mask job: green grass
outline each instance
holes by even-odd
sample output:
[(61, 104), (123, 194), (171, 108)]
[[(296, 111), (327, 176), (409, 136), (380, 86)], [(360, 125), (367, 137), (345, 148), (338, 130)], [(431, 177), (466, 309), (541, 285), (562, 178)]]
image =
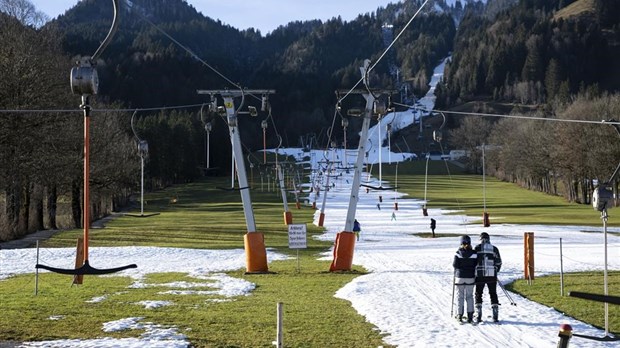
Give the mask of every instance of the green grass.
[[(535, 278), (530, 286), (526, 280), (519, 280), (505, 287), (509, 290), (514, 291), (529, 299), (555, 308), (559, 311), (578, 320), (586, 322), (600, 328), (604, 328), (604, 304), (568, 296), (570, 291), (574, 291), (600, 294), (604, 294), (604, 278), (602, 272), (585, 272), (583, 273), (572, 273), (564, 275), (564, 296), (561, 296), (560, 275), (553, 275)], [(609, 305), (609, 331), (620, 335), (620, 306), (614, 305)], [(620, 272), (608, 272), (608, 286), (609, 294), (617, 296), (620, 292)]]
[[(314, 211), (308, 207), (292, 210), (294, 223), (306, 223), (308, 230), (308, 249), (299, 250), (300, 273), (295, 259), (270, 262), (269, 269), (273, 274), (247, 275), (241, 270), (229, 272), (231, 276), (245, 279), (257, 285), (252, 293), (227, 302), (216, 302), (222, 298), (214, 295), (190, 295), (182, 296), (159, 293), (170, 289), (160, 284), (175, 281), (206, 282), (181, 273), (151, 274), (144, 281), (155, 286), (144, 288), (127, 288), (133, 282), (130, 278), (86, 276), (83, 285), (70, 287), (71, 277), (47, 273), (41, 274), (38, 296), (34, 296), (34, 278), (33, 274), (16, 276), (0, 282), (0, 340), (33, 341), (65, 338), (138, 337), (141, 332), (137, 330), (102, 334), (102, 323), (129, 317), (144, 317), (143, 321), (178, 327), (179, 333), (186, 334), (194, 347), (270, 347), (275, 337), (276, 302), (284, 303), (284, 336), (287, 347), (337, 346), (364, 347), (384, 346), (381, 334), (345, 301), (334, 297), (336, 290), (366, 271), (355, 266), (352, 272), (333, 274), (328, 272), (329, 262), (317, 260), (319, 254), (329, 249), (333, 241), (318, 241), (311, 237), (323, 231), (312, 224)], [(162, 214), (146, 218), (123, 216), (107, 222), (104, 229), (91, 228), (90, 246), (153, 246), (216, 249), (243, 248), (243, 238), (246, 228), (239, 192), (217, 189), (229, 185), (228, 179), (209, 178), (204, 181), (171, 188), (147, 195), (146, 213), (157, 212)], [(513, 185), (489, 179), (487, 183), (487, 207), (494, 221), (517, 223), (575, 224), (597, 226), (601, 224), (598, 213), (588, 206), (565, 203), (558, 197), (550, 197), (521, 189)], [(437, 161), (431, 165), (427, 191), (430, 208), (458, 209), (476, 217), (482, 214), (482, 185), (480, 176), (466, 175), (451, 167), (451, 178), (445, 175), (445, 163)], [(296, 251), (289, 251), (287, 228), (284, 223), (280, 192), (263, 192), (256, 188), (251, 191), (258, 232), (265, 233), (265, 245), (296, 257)], [(424, 161), (404, 163), (399, 166), (398, 188), (414, 198), (424, 198)], [(67, 230), (40, 244), (42, 248), (75, 247), (76, 239), (82, 235), (82, 230)], [(562, 312), (598, 326), (598, 314), (587, 313), (580, 317), (581, 307), (594, 307), (563, 298)], [(144, 300), (170, 300), (174, 305), (148, 310), (134, 303)], [(539, 291), (547, 296), (533, 299), (549, 305), (558, 305), (550, 293), (558, 291), (551, 285)], [(395, 166), (384, 166), (384, 179), (393, 181)], [(583, 279), (584, 284), (592, 284), (587, 275), (570, 275), (571, 279)], [(97, 296), (107, 296), (104, 301), (93, 303), (85, 302)], [(601, 292), (599, 285), (581, 291)], [(536, 290), (546, 278), (538, 278), (535, 283)], [(211, 290), (207, 283), (201, 290)], [(610, 218), (610, 226), (618, 224)], [(58, 320), (49, 320), (53, 316), (60, 316)]]
[[(326, 271), (330, 264), (307, 255), (300, 257), (300, 271), (297, 272), (297, 260), (272, 262), (270, 266), (274, 274), (246, 275), (240, 271), (228, 273), (234, 277), (243, 278), (256, 284), (256, 289), (248, 296), (235, 297), (232, 301), (214, 302), (225, 298), (215, 295), (182, 295), (160, 294), (170, 288), (161, 284), (176, 281), (205, 283), (209, 281), (191, 278), (182, 273), (151, 274), (144, 282), (156, 286), (136, 289), (128, 288), (132, 281), (124, 277), (112, 277), (86, 276), (82, 286), (70, 286), (71, 277), (48, 273), (41, 274), (39, 282), (39, 295), (33, 296), (34, 280), (32, 275), (20, 275), (5, 281), (0, 289), (3, 315), (0, 319), (0, 340), (24, 341), (29, 340), (51, 340), (72, 338), (123, 337), (138, 337), (143, 330), (132, 330), (102, 334), (102, 323), (130, 317), (143, 317), (142, 322), (150, 322), (165, 326), (173, 326), (188, 337), (194, 347), (270, 347), (276, 335), (276, 303), (283, 302), (284, 334), (286, 345), (293, 347), (316, 347), (339, 346), (374, 347), (382, 345), (381, 336), (348, 303), (332, 296), (337, 290), (363, 272), (359, 269), (346, 273), (333, 274)], [(172, 305), (148, 310), (136, 303), (144, 300), (170, 301)], [(105, 300), (95, 303), (85, 302), (99, 296), (106, 296)], [(212, 290), (207, 286), (191, 290)]]
[[(448, 169), (443, 161), (429, 161), (429, 176), (425, 178), (425, 169), (426, 161), (401, 162), (398, 166), (398, 183), (399, 191), (406, 193), (413, 198), (424, 199), (426, 185), (427, 208), (443, 208), (455, 210), (460, 214), (464, 213), (469, 216), (480, 217), (481, 223), (486, 201), (486, 211), (490, 214), (491, 223), (572, 225), (602, 226), (601, 214), (589, 205), (566, 202), (562, 197), (548, 195), (523, 189), (514, 184), (500, 181), (491, 177), (487, 177), (483, 186), (482, 176), (465, 174), (457, 166), (449, 165)], [(383, 180), (395, 181), (396, 165), (383, 166)], [(609, 219), (608, 226), (620, 226), (620, 220)], [(373, 174), (378, 176), (378, 169), (373, 168)]]

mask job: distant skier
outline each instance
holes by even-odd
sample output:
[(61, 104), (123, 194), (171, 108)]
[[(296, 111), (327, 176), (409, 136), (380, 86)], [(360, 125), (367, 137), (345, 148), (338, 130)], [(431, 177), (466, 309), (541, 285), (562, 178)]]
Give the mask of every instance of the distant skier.
[(470, 236), (465, 235), (461, 237), (460, 242), (461, 243), (459, 248), (454, 256), (453, 264), (454, 270), (454, 286), (456, 286), (458, 290), (457, 301), (458, 306), (457, 317), (458, 321), (462, 321), (464, 312), (464, 301), (467, 305), (467, 322), (470, 323), (473, 321), (474, 309), (474, 296), (473, 298), (475, 283), (475, 270), (477, 263), (477, 253), (472, 249)]
[(392, 212), (391, 219), (391, 221), (395, 221), (396, 220), (396, 216), (395, 212)]
[(354, 220), (353, 231), (356, 235), (356, 238), (358, 242), (359, 240), (361, 229), (360, 223), (356, 219)]
[(482, 297), (485, 284), (488, 288), (491, 301), (493, 321), (498, 322), (498, 316), (499, 306), (497, 292), (497, 275), (501, 268), (502, 262), (499, 249), (490, 243), (490, 237), (488, 233), (484, 232), (480, 234), (480, 243), (474, 248), (477, 254), (475, 298), (477, 313), (477, 322), (482, 321)]
[(435, 232), (436, 224), (436, 220), (432, 218), (430, 220), (430, 226), (432, 233), (432, 237), (435, 238)]

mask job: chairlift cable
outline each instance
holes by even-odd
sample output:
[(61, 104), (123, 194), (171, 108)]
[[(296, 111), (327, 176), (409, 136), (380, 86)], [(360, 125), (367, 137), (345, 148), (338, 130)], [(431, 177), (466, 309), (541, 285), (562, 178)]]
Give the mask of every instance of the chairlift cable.
[(620, 126), (620, 121), (608, 120), (594, 121), (569, 119), (549, 118), (533, 116), (519, 115), (510, 115), (496, 114), (473, 112), (451, 111), (448, 110), (428, 109), (395, 102), (393, 103), (396, 105), (429, 113), (432, 112), (442, 112), (448, 114), (452, 114), (464, 116), (476, 116), (491, 117), (510, 118), (517, 119), (538, 120), (542, 121), (563, 122), (571, 123), (594, 124), (602, 124), (609, 125)]
[[(122, 112), (145, 111), (172, 110), (177, 109), (187, 109), (192, 108), (199, 107), (203, 105), (203, 103), (199, 104), (192, 104), (173, 106), (165, 106), (145, 108), (131, 108), (109, 109), (99, 109), (91, 108), (91, 113), (102, 112)], [(82, 114), (84, 112), (79, 109), (0, 109), (0, 113), (26, 113), (30, 114), (37, 113), (69, 113), (74, 112)]]
[[(378, 64), (385, 56), (388, 52), (399, 39), (404, 32), (409, 26), (425, 6), (429, 0), (425, 0), (425, 1), (411, 18), (399, 33), (383, 52), (374, 64), (373, 64), (367, 69), (367, 73), (374, 69)], [(359, 84), (363, 82), (366, 76), (363, 76), (343, 97), (338, 100), (339, 103), (343, 101), (346, 98), (356, 89)]]
[(234, 82), (216, 69), (201, 58), (192, 51), (187, 47), (182, 44), (177, 40), (165, 31), (151, 21), (145, 16), (140, 13), (140, 11), (132, 11), (138, 14), (139, 17), (152, 26), (158, 31), (169, 39), (178, 46), (184, 50), (194, 58), (200, 62), (233, 86), (243, 91), (243, 89), (240, 85)]

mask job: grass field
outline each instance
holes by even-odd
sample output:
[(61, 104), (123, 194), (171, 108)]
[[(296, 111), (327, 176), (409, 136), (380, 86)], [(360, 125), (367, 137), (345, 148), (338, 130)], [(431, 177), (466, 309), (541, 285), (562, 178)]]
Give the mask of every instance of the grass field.
[[(20, 275), (0, 282), (0, 341), (44, 340), (66, 338), (92, 338), (100, 336), (102, 323), (120, 318), (141, 316), (150, 321), (189, 330), (183, 331), (194, 347), (270, 347), (275, 337), (275, 304), (283, 301), (286, 320), (285, 332), (287, 347), (371, 347), (384, 346), (381, 335), (345, 301), (333, 296), (337, 289), (366, 271), (356, 266), (350, 273), (334, 274), (328, 272), (329, 262), (317, 260), (319, 253), (328, 250), (332, 243), (314, 240), (311, 236), (322, 232), (312, 222), (314, 211), (306, 206), (293, 211), (294, 223), (308, 223), (308, 249), (299, 250), (300, 261), (303, 266), (300, 272), (296, 271), (297, 262), (293, 260), (271, 262), (269, 266), (273, 274), (251, 275), (238, 270), (228, 274), (257, 284), (251, 296), (227, 302), (210, 302), (191, 296), (181, 298), (158, 294), (158, 287), (126, 290), (132, 280), (124, 277), (87, 277), (82, 286), (71, 286), (71, 277), (48, 273), (41, 274), (39, 296), (33, 296), (34, 278), (30, 275)], [(207, 178), (203, 181), (171, 188), (147, 195), (146, 213), (157, 212), (162, 214), (146, 218), (124, 216), (107, 222), (104, 229), (91, 229), (91, 246), (152, 246), (215, 249), (243, 248), (243, 236), (247, 230), (238, 191), (221, 190), (216, 187), (228, 186), (228, 178)], [(510, 184), (487, 179), (487, 207), (494, 222), (557, 224), (572, 224), (600, 226), (600, 215), (589, 206), (565, 203), (562, 199), (527, 191)], [(428, 178), (427, 193), (430, 207), (443, 207), (463, 211), (474, 216), (483, 214), (481, 177), (452, 172), (450, 177), (441, 174), (441, 167), (434, 167)], [(289, 253), (287, 229), (283, 221), (283, 209), (279, 192), (263, 192), (256, 188), (252, 190), (253, 206), (259, 231), (264, 233), (269, 246), (282, 253)], [(581, 313), (583, 305), (559, 306), (554, 286), (558, 281), (553, 277), (536, 278), (535, 287), (514, 283), (514, 290), (536, 301), (553, 306), (573, 317), (600, 326), (600, 313)], [(422, 198), (424, 194), (423, 161), (400, 164), (398, 180), (399, 191), (407, 192), (411, 197)], [(42, 248), (73, 247), (82, 230), (69, 230), (60, 233), (42, 244)], [(146, 282), (192, 281), (186, 273), (151, 274)], [(175, 305), (151, 310), (127, 305), (145, 299), (174, 301)], [(572, 289), (589, 292), (601, 292), (589, 287), (588, 274), (574, 274), (569, 278), (580, 285)], [(113, 296), (115, 300), (92, 304), (84, 301), (103, 294)], [(385, 166), (384, 179), (393, 181), (395, 166)], [(138, 335), (131, 332), (109, 334), (113, 337)], [(65, 320), (49, 321), (50, 316), (64, 315)], [(614, 220), (609, 226), (618, 225)]]

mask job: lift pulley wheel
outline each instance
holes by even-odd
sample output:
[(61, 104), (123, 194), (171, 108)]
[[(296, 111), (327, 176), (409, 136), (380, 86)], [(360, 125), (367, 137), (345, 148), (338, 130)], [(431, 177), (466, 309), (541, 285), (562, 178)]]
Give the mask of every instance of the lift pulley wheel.
[(98, 76), (96, 69), (89, 64), (79, 64), (79, 62), (77, 66), (72, 68), (70, 75), (70, 82), (72, 93), (78, 95), (96, 95), (98, 91), (98, 87), (99, 83)]

